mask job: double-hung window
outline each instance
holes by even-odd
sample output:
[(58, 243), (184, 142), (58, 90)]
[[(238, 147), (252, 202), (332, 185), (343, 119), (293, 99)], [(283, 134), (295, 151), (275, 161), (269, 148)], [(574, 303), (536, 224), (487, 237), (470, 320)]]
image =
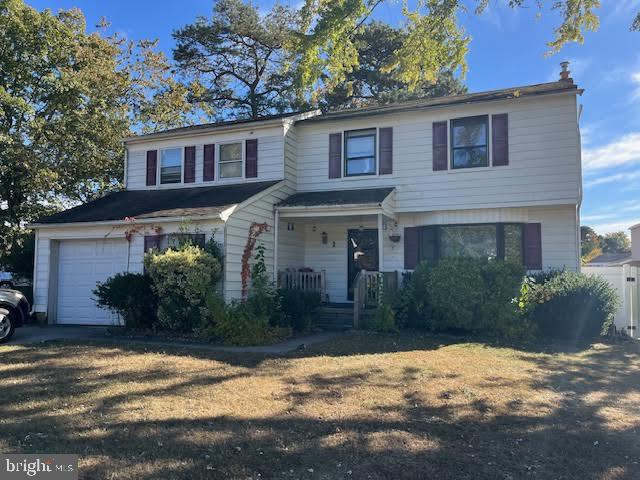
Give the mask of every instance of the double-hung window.
[(456, 169), (480, 167), (489, 167), (488, 128), (488, 116), (484, 115), (482, 116), (469, 117), (451, 120), (451, 160), (452, 168)]
[(165, 184), (182, 183), (182, 165), (183, 161), (182, 154), (183, 156), (182, 148), (170, 148), (161, 150), (160, 155), (160, 183)]
[(376, 128), (372, 129), (349, 131), (345, 132), (345, 176), (372, 175), (376, 175)]
[(421, 261), (434, 262), (441, 258), (454, 257), (459, 257), (507, 260), (522, 264), (524, 260), (523, 249), (523, 224), (507, 224), (499, 223), (496, 224), (442, 225), (421, 227), (419, 233), (419, 257)]
[(238, 142), (234, 143), (221, 144), (219, 148), (219, 178), (223, 179), (226, 178), (233, 178), (242, 177), (243, 158), (242, 157), (242, 142)]

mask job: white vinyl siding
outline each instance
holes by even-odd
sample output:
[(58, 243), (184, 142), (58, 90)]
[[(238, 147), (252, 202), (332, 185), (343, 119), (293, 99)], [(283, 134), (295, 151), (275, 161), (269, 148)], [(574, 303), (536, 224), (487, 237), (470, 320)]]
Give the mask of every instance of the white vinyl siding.
[[(299, 123), (296, 127), (299, 138), (298, 146), (297, 191), (305, 191), (395, 186), (397, 212), (408, 212), (562, 204), (577, 204), (580, 197), (580, 141), (577, 121), (576, 98), (572, 95), (558, 95), (532, 99), (519, 99), (396, 114), (389, 114), (349, 120)], [(470, 116), (495, 114), (507, 113), (509, 117), (509, 166), (439, 171), (432, 171), (432, 123)], [(393, 126), (393, 174), (382, 177), (345, 177), (338, 179), (328, 179), (329, 133), (339, 131), (374, 127)]]
[[(148, 189), (177, 188), (204, 186), (255, 181), (279, 180), (284, 178), (284, 140), (283, 127), (272, 127), (263, 129), (250, 130), (213, 135), (196, 135), (182, 138), (167, 140), (159, 140), (130, 145), (127, 162), (127, 190)], [(195, 182), (187, 183), (160, 184), (160, 179), (158, 175), (158, 184), (154, 186), (146, 186), (146, 150), (158, 150), (158, 164), (160, 165), (160, 150), (167, 148), (183, 148), (187, 146), (195, 146), (196, 153)], [(241, 142), (243, 151), (245, 140), (258, 138), (258, 178), (244, 179), (243, 174), (239, 177), (221, 179), (219, 173), (219, 145), (231, 142)], [(203, 161), (205, 144), (216, 144), (215, 162), (216, 168), (214, 181), (203, 182)]]
[(292, 189), (282, 182), (258, 194), (244, 204), (240, 205), (227, 220), (225, 232), (226, 249), (225, 258), (225, 297), (227, 301), (241, 298), (242, 283), (241, 279), (242, 257), (252, 223), (267, 223), (269, 230), (261, 234), (257, 239), (256, 246), (262, 244), (266, 248), (265, 255), (265, 262), (269, 278), (275, 281), (274, 270), (274, 226), (275, 222), (274, 205), (285, 199), (293, 193)]

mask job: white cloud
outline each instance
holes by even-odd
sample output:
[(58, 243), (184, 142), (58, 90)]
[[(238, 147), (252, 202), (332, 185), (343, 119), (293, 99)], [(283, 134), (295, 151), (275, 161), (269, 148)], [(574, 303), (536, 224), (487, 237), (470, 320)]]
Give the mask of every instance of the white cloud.
[(606, 176), (601, 176), (597, 178), (587, 179), (584, 182), (584, 187), (588, 188), (600, 185), (617, 182), (622, 182), (627, 183), (630, 181), (636, 180), (640, 178), (640, 171), (636, 171), (632, 172), (625, 172), (617, 173)]
[(619, 137), (615, 139), (607, 144), (597, 147), (584, 149), (582, 154), (584, 170), (587, 175), (593, 172), (607, 168), (628, 165), (640, 164), (640, 132), (633, 132)]
[[(601, 223), (589, 224), (597, 233), (602, 235), (613, 232), (623, 231), (627, 232), (630, 227), (640, 222), (640, 216), (635, 218), (624, 221), (613, 222), (609, 223)], [(584, 221), (582, 224), (585, 225)]]
[(634, 89), (632, 93), (632, 101), (636, 101), (640, 100), (640, 69), (639, 71), (633, 72), (631, 73), (630, 77), (631, 81), (634, 86)]

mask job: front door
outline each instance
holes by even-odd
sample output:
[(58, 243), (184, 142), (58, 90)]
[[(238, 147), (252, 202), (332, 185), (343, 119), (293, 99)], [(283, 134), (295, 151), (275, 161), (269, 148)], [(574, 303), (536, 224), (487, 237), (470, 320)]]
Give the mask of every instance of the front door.
[(378, 233), (377, 229), (350, 229), (347, 231), (348, 239), (348, 300), (353, 300), (354, 282), (355, 278), (359, 271), (363, 270), (370, 271), (378, 271), (379, 267), (378, 262), (379, 258), (378, 251)]

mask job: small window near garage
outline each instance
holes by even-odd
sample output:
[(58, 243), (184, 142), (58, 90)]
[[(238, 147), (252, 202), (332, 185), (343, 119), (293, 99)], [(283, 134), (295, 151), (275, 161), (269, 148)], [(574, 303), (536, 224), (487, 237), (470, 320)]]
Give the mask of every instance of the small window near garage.
[(219, 158), (220, 156), (219, 165), (219, 178), (223, 179), (226, 178), (233, 178), (242, 177), (242, 143), (231, 143), (220, 145)]
[(376, 171), (376, 129), (368, 129), (366, 130), (349, 131), (345, 132), (345, 176), (371, 175), (375, 175)]
[(160, 183), (164, 184), (181, 183), (182, 179), (182, 148), (173, 148), (161, 150), (160, 177)]
[(451, 161), (453, 169), (484, 167), (489, 166), (488, 143), (488, 116), (478, 116), (456, 119), (451, 121)]

